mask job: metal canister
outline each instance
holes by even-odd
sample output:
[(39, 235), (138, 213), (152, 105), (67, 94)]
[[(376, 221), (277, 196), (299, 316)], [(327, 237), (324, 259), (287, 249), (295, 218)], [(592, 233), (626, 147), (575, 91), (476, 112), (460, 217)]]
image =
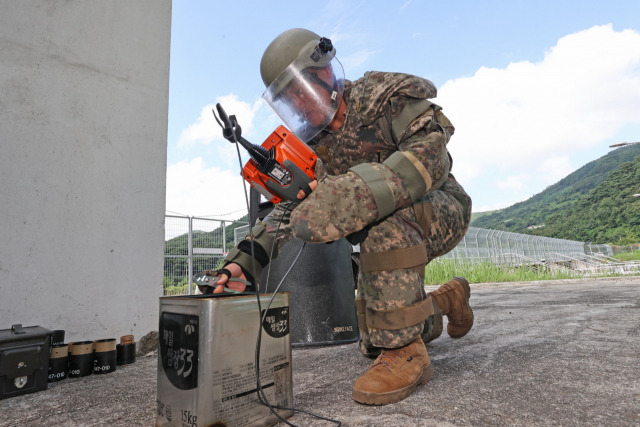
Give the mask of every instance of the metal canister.
[[(209, 425), (269, 426), (280, 420), (259, 402), (256, 391), (255, 349), (259, 331), (262, 342), (259, 361), (260, 381), (270, 404), (291, 408), (293, 401), (289, 312), (289, 293), (278, 293), (269, 307), (270, 295), (260, 296), (262, 312), (258, 308), (257, 296), (253, 295), (235, 296), (231, 294), (201, 295), (160, 298), (159, 358), (158, 363), (157, 426)], [(279, 411), (282, 418), (289, 418), (292, 411)]]

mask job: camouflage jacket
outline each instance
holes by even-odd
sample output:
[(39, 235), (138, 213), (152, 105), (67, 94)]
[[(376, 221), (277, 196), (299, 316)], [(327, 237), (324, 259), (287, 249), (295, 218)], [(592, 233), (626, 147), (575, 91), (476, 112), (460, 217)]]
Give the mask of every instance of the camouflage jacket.
[(413, 204), (430, 192), (440, 187), (448, 177), (450, 163), (446, 145), (454, 129), (440, 110), (430, 99), (436, 96), (436, 89), (430, 81), (419, 77), (396, 73), (369, 72), (362, 78), (346, 85), (344, 98), (347, 104), (345, 123), (334, 133), (324, 131), (308, 144), (318, 153), (329, 176), (321, 177), (319, 187), (292, 212), (290, 224), (295, 237), (310, 242), (326, 242), (335, 240), (361, 230), (367, 226)]
[(293, 236), (312, 242), (323, 242), (336, 240), (361, 229), (380, 218), (372, 194), (360, 178), (348, 169), (367, 162), (382, 176), (392, 192), (396, 210), (410, 206), (416, 199), (410, 196), (408, 186), (401, 176), (382, 163), (397, 151), (407, 152), (423, 166), (431, 181), (423, 196), (440, 187), (447, 178), (450, 166), (446, 145), (454, 129), (439, 107), (427, 100), (437, 97), (436, 87), (427, 79), (400, 73), (368, 72), (360, 80), (346, 82), (344, 97), (347, 107), (345, 123), (334, 133), (324, 130), (307, 144), (319, 155), (316, 177), (320, 182), (317, 189), (301, 203), (281, 202), (264, 220), (266, 232), (278, 242), (270, 259), (277, 255), (277, 250)]
[[(328, 173), (332, 175), (346, 174), (350, 167), (363, 163), (381, 163), (396, 151), (410, 151), (423, 163), (425, 167), (436, 179), (448, 173), (446, 147), (434, 147), (432, 143), (425, 141), (426, 135), (434, 130), (443, 131), (432, 119), (434, 111), (426, 111), (415, 117), (408, 127), (402, 130), (397, 141), (392, 129), (393, 123), (407, 107), (417, 100), (435, 98), (438, 92), (432, 82), (419, 77), (398, 73), (369, 72), (355, 82), (346, 81), (344, 98), (347, 104), (346, 120), (342, 127), (336, 132), (323, 131), (308, 144), (321, 158)], [(453, 133), (454, 129), (445, 117), (439, 114), (449, 135)]]

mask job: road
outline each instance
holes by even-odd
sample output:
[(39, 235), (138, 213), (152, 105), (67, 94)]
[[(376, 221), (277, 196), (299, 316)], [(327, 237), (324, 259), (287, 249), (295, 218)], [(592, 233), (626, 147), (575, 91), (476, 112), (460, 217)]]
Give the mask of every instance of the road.
[[(454, 340), (444, 334), (427, 346), (435, 371), (434, 378), (405, 401), (381, 407), (360, 406), (351, 399), (351, 384), (372, 362), (360, 354), (356, 344), (315, 348), (297, 348), (293, 350), (294, 403), (296, 407), (341, 421), (343, 426), (602, 426), (640, 426), (640, 276), (631, 277), (495, 284), (472, 284), (472, 305), (476, 318), (472, 331), (462, 339)], [(45, 425), (86, 426), (153, 426), (155, 421), (157, 356), (139, 357), (135, 364), (120, 367), (113, 374), (72, 379), (50, 384), (49, 390), (0, 401), (0, 426), (36, 426)], [(297, 413), (288, 421), (299, 426), (325, 426), (336, 425)]]

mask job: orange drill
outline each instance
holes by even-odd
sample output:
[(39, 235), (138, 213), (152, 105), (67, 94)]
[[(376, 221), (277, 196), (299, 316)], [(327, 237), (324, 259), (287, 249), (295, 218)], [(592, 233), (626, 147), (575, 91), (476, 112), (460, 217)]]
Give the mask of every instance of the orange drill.
[(283, 200), (298, 201), (297, 195), (300, 189), (307, 195), (312, 192), (308, 184), (314, 180), (314, 167), (318, 156), (305, 144), (297, 138), (285, 126), (280, 126), (259, 146), (251, 143), (241, 136), (241, 130), (234, 115), (228, 117), (221, 105), (216, 105), (220, 119), (214, 114), (216, 120), (223, 129), (223, 137), (231, 142), (237, 142), (248, 151), (251, 158), (244, 166), (242, 172), (244, 179), (267, 199), (276, 204)]

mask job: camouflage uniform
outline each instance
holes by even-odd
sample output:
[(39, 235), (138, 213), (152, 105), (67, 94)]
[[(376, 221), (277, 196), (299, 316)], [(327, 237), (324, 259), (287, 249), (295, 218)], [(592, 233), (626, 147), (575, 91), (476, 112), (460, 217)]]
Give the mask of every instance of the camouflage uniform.
[(436, 96), (436, 89), (430, 81), (406, 74), (370, 72), (355, 82), (346, 81), (344, 97), (347, 107), (345, 123), (334, 133), (324, 130), (307, 144), (320, 156), (315, 176), (319, 179), (318, 188), (299, 204), (280, 203), (264, 220), (267, 234), (278, 241), (271, 258), (277, 255), (277, 249), (293, 236), (307, 242), (330, 242), (367, 228), (369, 233), (361, 245), (361, 269), (359, 274), (357, 303), (363, 344), (368, 347), (398, 348), (409, 343), (421, 334), (425, 320), (433, 312), (431, 298), (424, 292), (424, 267), (428, 261), (449, 251), (461, 240), (469, 225), (472, 201), (450, 173), (451, 161), (446, 146), (454, 128), (438, 106), (428, 100)]

